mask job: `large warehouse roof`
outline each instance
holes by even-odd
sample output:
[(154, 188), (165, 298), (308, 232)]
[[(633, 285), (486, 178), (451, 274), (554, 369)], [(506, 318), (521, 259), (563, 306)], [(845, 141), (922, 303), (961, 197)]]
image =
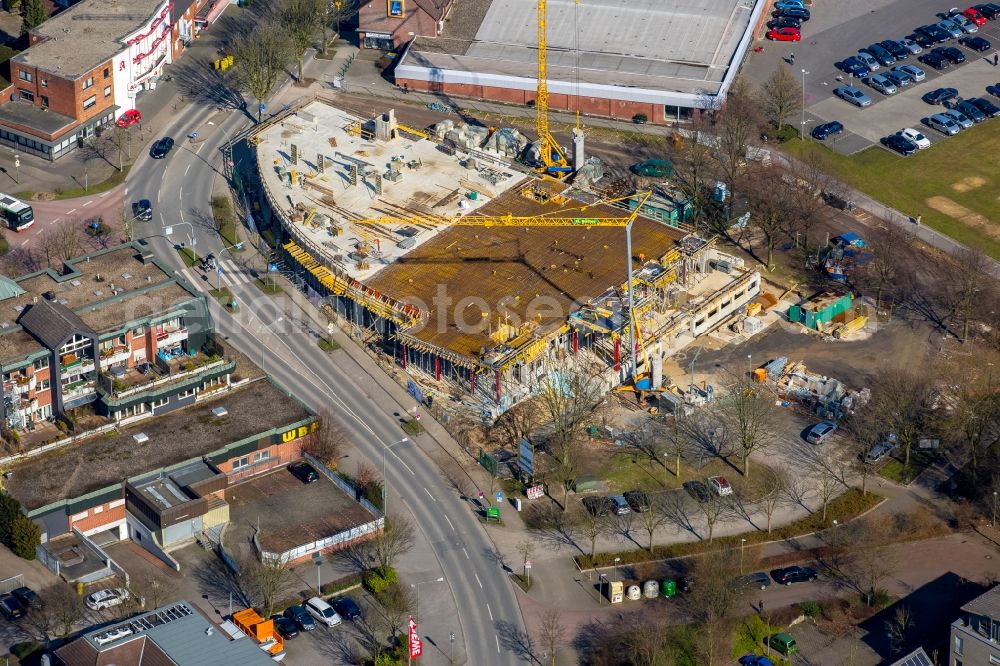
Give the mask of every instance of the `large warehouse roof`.
[[(765, 4), (763, 0), (585, 0), (578, 5), (572, 0), (548, 0), (548, 35), (550, 92), (607, 96), (608, 88), (618, 88), (617, 98), (648, 102), (681, 103), (661, 93), (678, 93), (686, 97), (718, 94), (735, 67), (739, 65), (749, 41), (748, 32)], [(434, 78), (456, 83), (476, 83), (526, 89), (535, 87), (537, 28), (536, 0), (503, 0), (481, 1), (459, 0), (440, 38), (417, 38), (396, 70), (399, 77), (422, 79)]]

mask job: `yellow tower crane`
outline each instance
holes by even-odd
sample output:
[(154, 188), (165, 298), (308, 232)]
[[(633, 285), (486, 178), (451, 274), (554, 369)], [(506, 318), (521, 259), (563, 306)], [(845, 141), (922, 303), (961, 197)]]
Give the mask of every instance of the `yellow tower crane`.
[(566, 156), (556, 140), (552, 137), (549, 128), (548, 105), (547, 70), (547, 0), (537, 0), (537, 22), (538, 26), (537, 47), (537, 84), (535, 104), (536, 118), (536, 132), (541, 162), (540, 171), (555, 177), (561, 177), (573, 171)]
[(585, 205), (572, 211), (585, 212), (591, 205), (610, 204), (639, 196), (640, 198), (632, 212), (628, 216), (611, 218), (605, 217), (560, 216), (561, 211), (554, 211), (553, 215), (515, 216), (510, 214), (503, 216), (468, 215), (460, 216), (420, 215), (400, 216), (385, 216), (352, 220), (353, 224), (390, 226), (411, 225), (445, 226), (510, 227), (624, 227), (626, 232), (627, 296), (629, 331), (628, 345), (631, 364), (629, 371), (634, 384), (637, 377), (637, 333), (638, 323), (634, 315), (634, 288), (631, 233), (633, 224), (652, 192), (646, 191), (637, 195), (601, 200), (595, 204)]

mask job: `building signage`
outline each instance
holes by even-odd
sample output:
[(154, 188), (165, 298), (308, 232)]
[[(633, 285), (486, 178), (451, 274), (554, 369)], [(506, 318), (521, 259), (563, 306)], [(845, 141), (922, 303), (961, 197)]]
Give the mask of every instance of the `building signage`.
[(404, 17), (404, 0), (387, 0), (387, 12), (388, 16), (398, 18)]
[(534, 449), (532, 444), (526, 439), (522, 439), (520, 445), (518, 463), (519, 468), (526, 474), (530, 476), (534, 476)]
[(377, 39), (391, 39), (392, 35), (388, 33), (368, 32), (367, 30), (365, 33), (366, 37)]
[(282, 433), (281, 438), (282, 443), (286, 443), (305, 436), (312, 432), (316, 431), (320, 425), (318, 421), (315, 421), (306, 426), (301, 426)]

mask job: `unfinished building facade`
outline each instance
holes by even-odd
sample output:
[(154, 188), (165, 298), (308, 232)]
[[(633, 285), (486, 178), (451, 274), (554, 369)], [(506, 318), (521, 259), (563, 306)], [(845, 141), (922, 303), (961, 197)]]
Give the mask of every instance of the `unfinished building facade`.
[[(653, 391), (669, 382), (661, 376), (662, 358), (718, 326), (743, 315), (760, 290), (760, 276), (737, 258), (718, 251), (713, 240), (630, 211), (639, 207), (629, 197), (609, 202), (591, 191), (537, 178), (531, 171), (512, 162), (484, 132), (449, 130), (444, 138), (400, 124), (390, 110), (373, 118), (359, 117), (317, 98), (258, 128), (249, 139), (256, 149), (265, 210), (280, 227), (280, 262), (302, 279), (331, 315), (371, 347), (377, 348), (408, 374), (411, 394), (419, 401), (424, 395), (448, 394), (491, 419), (542, 387), (555, 369), (579, 362), (601, 373), (609, 390), (641, 372), (649, 375)], [(626, 282), (629, 264), (634, 272), (634, 317), (629, 316)], [(629, 345), (635, 321), (637, 373), (633, 373)], [(631, 256), (627, 256), (625, 221), (631, 217)]]

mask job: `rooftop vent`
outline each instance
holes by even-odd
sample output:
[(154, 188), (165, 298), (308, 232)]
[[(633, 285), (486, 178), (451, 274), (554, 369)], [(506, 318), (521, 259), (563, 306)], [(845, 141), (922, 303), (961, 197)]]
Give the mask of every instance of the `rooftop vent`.
[(133, 435), (133, 439), (139, 444), (143, 444), (149, 441), (149, 436), (141, 432)]
[(227, 415), (229, 413), (225, 407), (218, 406), (220, 407), (215, 407), (212, 411), (213, 415), (217, 417), (222, 417)]
[(151, 252), (144, 252), (140, 255), (140, 259), (143, 264), (148, 264), (153, 262), (155, 255)]
[(81, 282), (79, 281), (81, 280), (75, 279), (71, 281), (71, 284), (74, 286), (80, 286)]
[(51, 291), (47, 291), (42, 294), (45, 299), (50, 301), (54, 301), (56, 300), (56, 296), (55, 292), (50, 290)]

